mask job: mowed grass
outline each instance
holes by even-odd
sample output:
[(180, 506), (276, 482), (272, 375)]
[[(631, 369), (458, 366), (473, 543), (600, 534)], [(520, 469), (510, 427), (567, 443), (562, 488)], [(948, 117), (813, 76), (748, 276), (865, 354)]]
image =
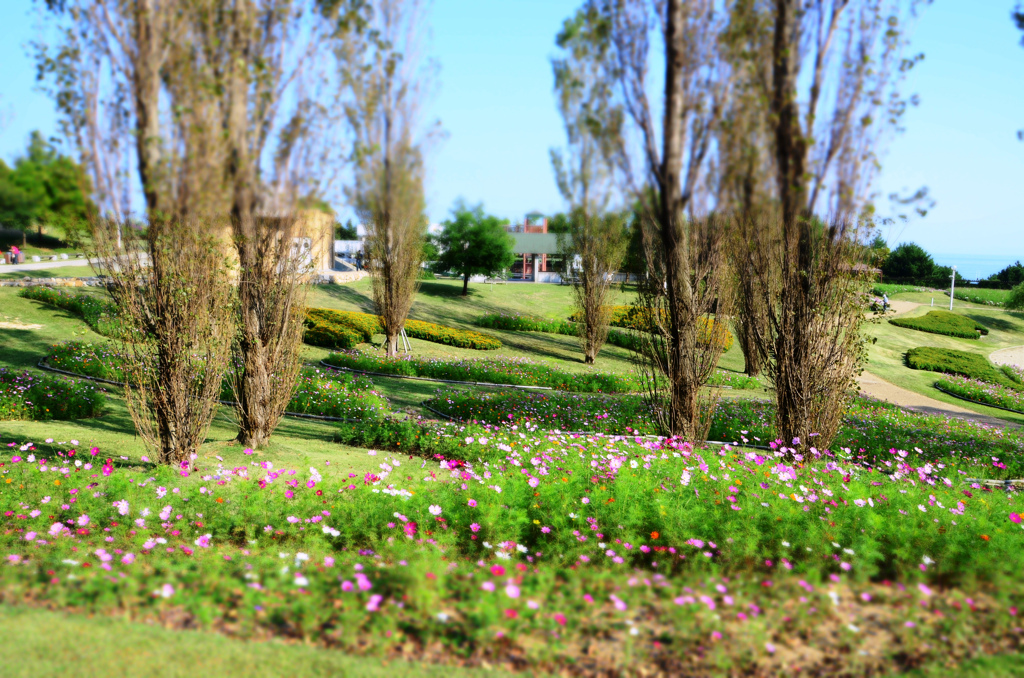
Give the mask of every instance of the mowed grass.
[[(964, 315), (989, 329), (989, 334), (976, 340), (944, 336), (895, 326), (885, 321), (865, 324), (865, 334), (876, 341), (869, 345), (867, 371), (898, 386), (930, 397), (940, 401), (964, 407), (983, 414), (998, 417), (1024, 425), (1024, 417), (963, 401), (935, 389), (936, 373), (911, 369), (905, 364), (905, 353), (912, 348), (926, 346), (967, 351), (987, 358), (992, 352), (1000, 349), (1024, 344), (1024, 314), (1009, 312), (993, 307), (955, 301), (954, 312)], [(900, 317), (922, 316), (932, 309), (930, 304), (931, 295), (927, 292), (914, 292), (895, 295), (894, 300), (910, 301), (922, 304)], [(941, 297), (935, 308), (948, 308), (948, 297)], [(944, 298), (947, 305), (940, 304)]]
[(499, 670), (473, 669), (352, 656), (340, 651), (272, 641), (256, 642), (233, 639), (219, 634), (185, 630), (170, 630), (158, 626), (103, 617), (89, 617), (51, 611), (5, 605), (0, 607), (0, 623), (5, 629), (6, 648), (0, 668), (0, 674), (8, 678), (35, 678), (41, 676), (131, 676), (153, 678), (191, 678), (196, 675), (241, 677), (300, 676), (317, 677), (321, 676), (399, 678), (419, 676), (461, 678), (515, 675)]
[[(520, 313), (551, 319), (567, 319), (573, 310), (571, 287), (558, 285), (526, 283), (510, 283), (503, 285), (471, 284), (468, 297), (461, 296), (462, 284), (460, 280), (423, 280), (410, 314), (411, 318), (459, 328), (472, 329), (496, 336), (504, 343), (503, 348), (493, 351), (480, 351), (455, 348), (418, 340), (410, 340), (415, 355), (431, 357), (481, 358), (492, 357), (528, 357), (535, 360), (546, 361), (562, 369), (581, 372), (592, 369), (610, 372), (629, 372), (632, 368), (629, 350), (605, 344), (593, 369), (585, 365), (577, 339), (570, 336), (533, 332), (514, 332), (479, 328), (475, 324), (476, 318), (489, 313)], [(307, 301), (308, 305), (349, 311), (374, 312), (369, 278), (351, 284), (320, 286), (314, 288)], [(721, 369), (739, 372), (743, 370), (743, 353), (735, 341), (732, 347), (718, 363)], [(609, 296), (609, 304), (628, 304), (635, 300), (635, 293), (615, 286)]]

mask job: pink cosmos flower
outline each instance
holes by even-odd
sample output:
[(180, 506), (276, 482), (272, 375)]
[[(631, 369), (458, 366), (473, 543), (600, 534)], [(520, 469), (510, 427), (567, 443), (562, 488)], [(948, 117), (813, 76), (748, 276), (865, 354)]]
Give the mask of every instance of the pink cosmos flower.
[(511, 583), (506, 586), (505, 590), (506, 594), (509, 598), (515, 599), (520, 596), (520, 591), (519, 587)]
[(477, 506), (477, 502), (473, 499), (469, 499), (468, 502), (468, 506), (472, 508)]
[(210, 548), (210, 541), (212, 534), (208, 533), (197, 538), (194, 542), (194, 544), (202, 548)]
[(1020, 514), (1016, 513), (1010, 513), (1009, 516), (1010, 521), (1016, 524), (1020, 524), (1024, 518)]
[(34, 532), (29, 532), (24, 535), (24, 540), (29, 541), (29, 542), (34, 541), (38, 533)]
[(378, 594), (373, 594), (370, 598), (366, 605), (366, 610), (372, 612), (377, 611), (381, 602), (383, 601), (383, 596)]

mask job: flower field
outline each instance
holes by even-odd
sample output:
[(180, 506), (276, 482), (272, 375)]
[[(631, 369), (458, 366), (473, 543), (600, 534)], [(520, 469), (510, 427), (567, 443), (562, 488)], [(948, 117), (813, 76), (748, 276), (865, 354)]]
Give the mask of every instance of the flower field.
[(1024, 541), (1020, 494), (967, 481), (963, 471), (939, 461), (945, 451), (891, 449), (885, 467), (866, 465), (854, 451), (814, 452), (787, 462), (785, 449), (761, 452), (729, 446), (696, 449), (678, 441), (447, 426), (461, 453), (457, 458), (433, 459), (370, 451), (380, 470), (355, 478), (324, 466), (287, 470), (246, 451), (239, 462), (195, 461), (191, 469), (158, 468), (77, 442), (6, 442), (0, 457), (0, 507), (3, 511), (3, 599), (185, 623), (241, 635), (283, 635), (359, 652), (505, 661), (537, 669), (575, 659), (583, 674), (645, 666), (676, 672), (708, 672), (719, 666), (766, 676), (785, 667), (878, 669), (939, 657), (955, 659), (1017, 646), (1022, 632)]
[(0, 367), (0, 420), (27, 419), (43, 421), (50, 420), (71, 420), (97, 416), (103, 411), (106, 400), (102, 390), (89, 383), (64, 378), (42, 377), (26, 372), (18, 372)]
[(953, 394), (972, 401), (1024, 413), (1024, 390), (955, 375), (948, 375), (935, 382), (937, 387)]
[(390, 358), (379, 355), (354, 351), (334, 352), (324, 360), (325, 364), (353, 370), (393, 375), (426, 377), (436, 379), (528, 386), (539, 386), (568, 391), (585, 392), (624, 392), (637, 390), (638, 384), (628, 376), (594, 371), (572, 373), (525, 358), (465, 359), (460, 360), (420, 358), (401, 356)]

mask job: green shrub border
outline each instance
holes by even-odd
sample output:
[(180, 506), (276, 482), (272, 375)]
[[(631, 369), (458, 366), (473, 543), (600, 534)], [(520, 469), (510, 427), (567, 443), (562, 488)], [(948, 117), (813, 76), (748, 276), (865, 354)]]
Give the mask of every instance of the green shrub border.
[(906, 352), (906, 365), (912, 369), (957, 375), (1021, 390), (1021, 386), (1011, 380), (999, 369), (990, 363), (984, 356), (966, 351), (933, 347), (915, 347)]
[(969, 339), (979, 339), (981, 335), (987, 335), (990, 331), (985, 327), (965, 316), (942, 310), (933, 310), (922, 316), (907, 318), (903, 317), (890, 319), (889, 323), (899, 327), (930, 333)]
[[(306, 312), (304, 342), (312, 345), (336, 349), (353, 349), (359, 343), (371, 343), (373, 335), (382, 333), (383, 329), (378, 317), (372, 314), (323, 308), (308, 308)], [(503, 344), (498, 338), (471, 330), (460, 329), (423, 321), (408, 319), (405, 324), (405, 330), (408, 337), (456, 347), (478, 350), (499, 350)]]

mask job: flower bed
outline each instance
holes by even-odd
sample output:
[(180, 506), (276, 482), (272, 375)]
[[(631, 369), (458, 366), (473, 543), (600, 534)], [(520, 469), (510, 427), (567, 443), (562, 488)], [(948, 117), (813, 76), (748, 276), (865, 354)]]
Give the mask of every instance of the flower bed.
[(936, 382), (936, 387), (962, 398), (978, 403), (990, 405), (1024, 414), (1024, 391), (1017, 388), (1013, 388), (974, 379), (954, 375), (942, 378)]
[(915, 317), (903, 317), (893, 318), (888, 321), (896, 326), (925, 332), (970, 339), (979, 339), (981, 335), (988, 335), (988, 329), (970, 318), (949, 311), (939, 310), (932, 310), (923, 316)]
[[(292, 398), (287, 407), (288, 412), (320, 416), (359, 419), (379, 419), (391, 412), (386, 397), (373, 390), (372, 382), (368, 379), (312, 369), (303, 369), (297, 379)], [(124, 382), (124, 356), (107, 345), (96, 345), (77, 342), (66, 342), (53, 346), (47, 360), (55, 368), (88, 376), (118, 382)], [(227, 402), (234, 399), (229, 379), (225, 378), (220, 397)]]
[[(375, 334), (381, 334), (383, 330), (378, 317), (370, 314), (319, 308), (307, 309), (304, 341), (313, 345), (345, 349), (354, 348), (356, 343), (369, 343)], [(408, 337), (456, 347), (483, 350), (501, 349), (502, 344), (497, 338), (470, 330), (462, 330), (432, 323), (408, 319), (405, 324), (405, 330)]]
[(24, 288), (19, 292), (19, 296), (44, 303), (73, 313), (83, 318), (88, 325), (99, 334), (112, 337), (117, 336), (124, 331), (124, 326), (118, 315), (117, 306), (111, 302), (100, 299), (93, 295), (79, 292), (75, 293), (49, 287), (36, 286)]
[(638, 389), (632, 378), (609, 373), (593, 372), (571, 373), (523, 358), (445, 360), (402, 356), (392, 358), (359, 352), (335, 352), (323, 361), (327, 365), (359, 371), (400, 376), (422, 377), (434, 379), (520, 386), (537, 386), (576, 392), (625, 392)]
[(785, 462), (782, 452), (693, 448), (675, 440), (641, 443), (630, 437), (464, 431), (450, 425), (448, 435), (460, 435), (461, 460), (416, 461), (418, 481), (409, 481), (406, 457), (372, 453), (380, 471), (358, 479), (328, 475), (328, 469), (288, 470), (266, 460), (207, 464), (185, 471), (146, 467), (96, 449), (25, 443), (4, 449), (0, 498), (4, 601), (30, 599), (45, 604), (156, 619), (172, 614), (202, 628), (232, 627), (247, 635), (281, 634), (344, 649), (385, 653), (394, 647), (457, 648), (460, 657), (517, 656), (520, 668), (539, 673), (580, 658), (579, 647), (599, 643), (606, 650), (588, 665), (594, 674), (660, 667), (673, 675), (710, 674), (722, 659), (745, 673), (779, 674), (798, 662), (810, 672), (880, 672), (908, 659), (961, 657), (1019, 639), (1024, 551), (1020, 493), (967, 485), (958, 470), (938, 465), (932, 453), (891, 449), (885, 473), (866, 466), (852, 453), (809, 455), (798, 463)]
[(644, 400), (641, 396), (596, 396), (559, 393), (477, 393), (443, 388), (423, 404), (448, 417), (468, 423), (523, 427), (527, 429), (551, 429), (607, 433), (658, 433)]
[(90, 383), (63, 378), (36, 375), (26, 371), (21, 373), (0, 367), (0, 420), (26, 419), (43, 421), (48, 420), (72, 420), (97, 416), (103, 412), (106, 400), (102, 390)]

